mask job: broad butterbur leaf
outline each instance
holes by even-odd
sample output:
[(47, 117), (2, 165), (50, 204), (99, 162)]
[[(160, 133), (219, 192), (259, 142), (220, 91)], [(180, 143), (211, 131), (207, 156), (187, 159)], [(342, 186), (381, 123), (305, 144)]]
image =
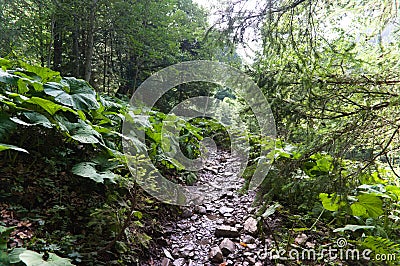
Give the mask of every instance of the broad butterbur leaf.
[(95, 92), (86, 81), (81, 80), (73, 78), (65, 78), (59, 83), (52, 82), (44, 84), (44, 92), (49, 95), (53, 96), (56, 101), (64, 105), (72, 107), (76, 110), (85, 110), (98, 109), (100, 106), (97, 101)]
[(93, 144), (97, 143), (102, 142), (102, 138), (101, 134), (96, 131), (91, 125), (79, 119), (77, 123), (73, 123), (67, 120), (66, 117), (62, 116), (55, 116), (56, 120), (59, 120), (58, 125), (60, 126), (61, 130), (68, 132), (69, 136), (73, 139), (81, 143), (89, 144)]
[(22, 148), (12, 145), (0, 143), (0, 152), (6, 150), (13, 150), (22, 152), (29, 153), (28, 151)]
[(0, 70), (0, 82), (3, 83), (14, 85), (17, 84), (19, 77), (15, 75), (9, 73), (1, 69)]
[(346, 225), (345, 227), (341, 228), (337, 228), (332, 231), (335, 232), (343, 232), (347, 230), (354, 232), (354, 231), (364, 229), (372, 229), (376, 228), (373, 226), (369, 226), (353, 225)]
[(49, 253), (49, 258), (46, 260), (43, 259), (43, 254), (40, 254), (36, 252), (28, 250), (25, 250), (22, 254), (18, 255), (22, 262), (23, 262), (28, 266), (73, 266), (69, 259), (63, 258), (60, 257), (53, 253)]
[(98, 183), (103, 183), (104, 179), (108, 179), (112, 182), (116, 182), (114, 180), (116, 177), (116, 175), (110, 171), (98, 172), (96, 168), (95, 169), (96, 164), (92, 162), (83, 162), (76, 165), (72, 168), (72, 172), (77, 175), (84, 177), (87, 177), (93, 180)]
[(13, 263), (17, 263), (21, 261), (21, 258), (20, 260), (19, 255), (26, 251), (26, 248), (14, 248), (9, 254), (9, 262), (13, 264)]
[(370, 194), (361, 194), (356, 197), (358, 201), (353, 203), (350, 207), (351, 207), (352, 213), (355, 216), (366, 216), (374, 218), (376, 218), (383, 214), (382, 204), (383, 204), (382, 200), (378, 197), (374, 195)]
[(326, 194), (328, 193), (320, 193), (320, 195), (319, 196), (323, 206), (326, 210), (332, 211), (336, 211), (338, 210), (340, 206), (339, 201), (340, 201), (340, 197), (332, 195), (333, 196)]
[(49, 100), (38, 97), (32, 97), (31, 99), (27, 101), (27, 102), (38, 105), (39, 106), (45, 110), (50, 114), (53, 115), (60, 110), (67, 111), (69, 111), (74, 113), (76, 112), (71, 109), (55, 103)]
[(46, 116), (36, 112), (23, 112), (24, 116), (29, 119), (29, 120), (32, 124), (33, 125), (40, 125), (47, 128), (52, 128), (53, 126), (53, 125)]
[(27, 63), (20, 61), (19, 63), (23, 69), (29, 72), (34, 74), (38, 77), (39, 77), (41, 82), (44, 83), (51, 81), (55, 81), (57, 82), (61, 80), (60, 73), (61, 72), (54, 71), (48, 68), (44, 67), (36, 66), (27, 64)]

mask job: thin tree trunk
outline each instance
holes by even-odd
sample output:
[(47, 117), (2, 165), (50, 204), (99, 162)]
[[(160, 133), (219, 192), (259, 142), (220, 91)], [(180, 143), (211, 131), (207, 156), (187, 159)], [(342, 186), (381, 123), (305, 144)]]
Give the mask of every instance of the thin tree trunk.
[[(45, 50), (46, 50), (44, 38), (43, 32), (45, 32), (44, 25), (45, 24), (41, 23), (39, 25), (39, 35), (40, 53), (40, 57), (41, 67), (44, 67), (45, 65), (46, 60), (45, 56)], [(38, 9), (40, 21), (41, 21), (45, 20), (42, 18), (43, 11), (42, 4), (39, 4)]]
[[(109, 75), (113, 75), (114, 71), (114, 67), (113, 52), (113, 36), (114, 36), (112, 32), (110, 34), (110, 57), (109, 61), (110, 67), (111, 70)], [(109, 96), (110, 94), (110, 76), (108, 76), (107, 81), (107, 92)]]
[(54, 30), (53, 50), (53, 66), (54, 70), (58, 71), (61, 70), (62, 62), (62, 46), (63, 42), (62, 35), (62, 27), (61, 22), (56, 19), (54, 21), (54, 26), (53, 30)]
[(47, 58), (47, 67), (50, 68), (51, 66), (51, 61), (52, 49), (54, 37), (54, 22), (55, 24), (54, 14), (51, 19), (50, 31), (51, 33), (50, 40), (48, 45)]
[(87, 37), (86, 53), (84, 54), (86, 55), (85, 62), (85, 71), (84, 78), (88, 83), (91, 79), (92, 71), (92, 63), (94, 48), (94, 37), (95, 19), (97, 3), (97, 0), (93, 0), (93, 4), (92, 4), (89, 17), (89, 21)]
[(106, 81), (108, 69), (108, 64), (107, 47), (107, 38), (108, 34), (106, 34), (104, 38), (104, 43), (103, 60), (103, 76), (102, 89), (103, 93), (106, 89)]
[(130, 95), (134, 95), (132, 94), (134, 93), (136, 89), (138, 76), (139, 72), (139, 67), (137, 63), (135, 69), (135, 74), (132, 86), (130, 89), (130, 93), (131, 91)]
[(80, 66), (79, 57), (80, 52), (79, 45), (79, 28), (78, 19), (76, 14), (73, 15), (74, 19), (74, 29), (72, 34), (73, 44), (72, 49), (73, 71), (72, 69), (73, 76), (78, 77), (80, 76)]

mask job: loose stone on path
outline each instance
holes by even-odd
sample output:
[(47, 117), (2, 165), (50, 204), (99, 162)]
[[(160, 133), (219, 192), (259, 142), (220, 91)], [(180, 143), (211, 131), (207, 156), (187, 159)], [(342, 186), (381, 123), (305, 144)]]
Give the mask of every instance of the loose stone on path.
[[(230, 158), (229, 152), (219, 151), (211, 154), (211, 160), (206, 163), (207, 167), (198, 173), (198, 185), (209, 184), (215, 188), (222, 187), (220, 194), (213, 191), (204, 191), (204, 197), (209, 200), (198, 206), (182, 208), (182, 213), (178, 221), (170, 221), (164, 226), (163, 247), (157, 247), (157, 255), (153, 260), (155, 266), (177, 266), (217, 266), (222, 265), (231, 266), (258, 265), (256, 266), (274, 265), (269, 261), (258, 256), (264, 252), (264, 246), (261, 240), (257, 239), (257, 221), (254, 217), (256, 210), (252, 205), (254, 198), (254, 192), (243, 195), (236, 192), (244, 185), (244, 179), (235, 177), (239, 166), (234, 158)], [(164, 248), (169, 252), (163, 252)], [(150, 265), (146, 263), (140, 265)]]

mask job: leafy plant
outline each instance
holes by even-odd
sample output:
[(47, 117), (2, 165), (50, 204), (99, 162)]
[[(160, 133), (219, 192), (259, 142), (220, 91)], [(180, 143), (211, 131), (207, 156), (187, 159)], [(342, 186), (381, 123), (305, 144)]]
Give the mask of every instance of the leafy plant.
[[(117, 249), (126, 253), (136, 246), (147, 246), (151, 238), (145, 232), (144, 226), (140, 221), (143, 215), (136, 208), (141, 199), (136, 197), (140, 193), (132, 183), (122, 150), (122, 122), (127, 112), (134, 111), (127, 102), (108, 96), (97, 94), (87, 82), (78, 79), (61, 77), (59, 73), (45, 68), (31, 66), (21, 62), (13, 62), (2, 59), (0, 74), (0, 144), (1, 155), (16, 164), (20, 155), (16, 151), (24, 151), (28, 159), (32, 164), (23, 170), (29, 170), (37, 161), (44, 162), (55, 171), (45, 173), (32, 181), (28, 178), (21, 180), (22, 184), (30, 183), (39, 184), (42, 192), (50, 188), (50, 193), (38, 194), (30, 203), (37, 201), (43, 202), (44, 197), (58, 197), (57, 203), (47, 207), (45, 215), (50, 215), (45, 224), (47, 228), (52, 227), (56, 228), (50, 236), (43, 226), (42, 238), (45, 243), (51, 239), (51, 245), (58, 245), (65, 254), (76, 254), (82, 247), (63, 239), (53, 240), (58, 234), (70, 235), (69, 230), (75, 230), (73, 213), (77, 211), (81, 214), (79, 228), (100, 234), (87, 237), (93, 241), (84, 243), (85, 248), (101, 243), (103, 250)], [(148, 133), (147, 144), (131, 138), (139, 149), (149, 149), (152, 157), (158, 164), (166, 166), (168, 170), (181, 171), (186, 180), (184, 169), (162, 154), (160, 137), (162, 119), (166, 116), (158, 112), (154, 112), (148, 117), (134, 116), (135, 121), (142, 124), (142, 129)], [(70, 265), (68, 261), (50, 252), (43, 254), (28, 252), (21, 256), (21, 261), (31, 265)], [(81, 189), (86, 193), (95, 193), (96, 198), (79, 199), (78, 202), (89, 201), (90, 208), (83, 210), (64, 202), (65, 195), (70, 195), (72, 190), (75, 198)], [(182, 120), (176, 120), (180, 125), (195, 133), (196, 128)], [(47, 250), (45, 245), (40, 243), (39, 239), (31, 243), (39, 250)], [(88, 184), (92, 182), (103, 186), (93, 185), (83, 189), (76, 184)], [(86, 263), (88, 258), (74, 256), (76, 262)], [(15, 188), (20, 180), (6, 180)], [(193, 178), (191, 172), (186, 178), (192, 182)], [(59, 176), (57, 181), (51, 180), (53, 175)], [(132, 245), (126, 245), (123, 241), (128, 239)], [(17, 250), (13, 253), (15, 262), (19, 257), (15, 254)], [(4, 250), (2, 257), (9, 257)], [(21, 186), (21, 193), (25, 190), (26, 186)], [(99, 235), (104, 239), (99, 242)]]
[[(43, 254), (28, 250), (25, 250), (18, 255), (19, 260), (26, 264), (26, 266), (73, 266), (69, 259), (63, 258), (60, 257), (53, 253), (45, 253)], [(16, 263), (18, 261), (14, 259), (13, 258), (12, 263)], [(12, 253), (10, 255), (14, 257)]]
[(399, 256), (400, 244), (394, 242), (389, 239), (380, 237), (372, 236), (368, 236), (361, 242), (361, 246), (365, 248), (369, 249), (373, 251), (373, 254), (377, 254), (385, 256), (385, 257), (389, 259), (386, 260), (389, 265), (397, 265), (397, 263), (395, 263), (400, 261)]
[(8, 240), (11, 233), (15, 228), (13, 227), (5, 227), (1, 225), (0, 226), (0, 262), (6, 264), (6, 266), (9, 262), (8, 250), (7, 245)]
[(8, 252), (7, 243), (9, 239), (10, 233), (16, 229), (13, 227), (8, 227), (0, 226), (0, 261), (1, 265), (12, 265), (17, 264), (21, 262), (28, 266), (40, 266), (44, 265), (53, 266), (74, 266), (71, 264), (69, 259), (62, 258), (53, 253), (47, 253), (40, 254), (36, 252), (22, 248), (15, 248)]

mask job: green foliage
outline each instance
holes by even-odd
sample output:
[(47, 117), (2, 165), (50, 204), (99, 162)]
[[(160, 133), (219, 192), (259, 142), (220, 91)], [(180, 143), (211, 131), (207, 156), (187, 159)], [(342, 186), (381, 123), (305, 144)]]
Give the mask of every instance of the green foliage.
[[(0, 51), (9, 60), (0, 58), (0, 172), (6, 165), (9, 172), (0, 175), (2, 198), (12, 195), (14, 201), (29, 202), (20, 211), (25, 214), (37, 205), (51, 205), (38, 217), (57, 230), (38, 229), (43, 234), (29, 243), (41, 251), (62, 242), (62, 251), (79, 262), (82, 249), (91, 254), (93, 245), (87, 250), (89, 242), (106, 246), (112, 240), (113, 252), (122, 256), (125, 264), (133, 264), (134, 259), (128, 257), (134, 244), (147, 247), (151, 238), (145, 231), (152, 217), (159, 213), (158, 206), (141, 194), (131, 180), (122, 154), (121, 131), (123, 118), (130, 119), (145, 133), (145, 143), (134, 137), (129, 140), (137, 150), (147, 150), (154, 165), (173, 181), (192, 185), (196, 178), (195, 173), (187, 171), (178, 161), (165, 155), (166, 151), (180, 151), (189, 158), (199, 158), (201, 149), (199, 142), (205, 137), (212, 137), (218, 145), (227, 148), (230, 141), (226, 129), (214, 121), (199, 119), (187, 121), (154, 110), (147, 113), (129, 107), (127, 101), (96, 93), (93, 88), (125, 96), (130, 94), (150, 75), (161, 68), (180, 61), (199, 59), (214, 59), (239, 65), (241, 61), (232, 49), (232, 43), (243, 41), (250, 24), (260, 28), (261, 49), (248, 71), (271, 102), (279, 134), (275, 150), (275, 162), (258, 193), (258, 198), (263, 205), (260, 213), (266, 220), (275, 215), (280, 206), (307, 220), (316, 218), (312, 226), (301, 225), (301, 229), (313, 228), (323, 222), (336, 232), (349, 237), (375, 252), (394, 252), (398, 247), (400, 213), (398, 169), (399, 131), (399, 35), (393, 29), (397, 23), (397, 6), (391, 1), (268, 1), (260, 2), (260, 9), (236, 11), (243, 0), (228, 5), (220, 25), (226, 25), (226, 35), (214, 42), (220, 29), (209, 28), (206, 39), (203, 34), (208, 27), (204, 11), (190, 1), (171, 0), (163, 1), (0, 1)], [(173, 89), (158, 102), (157, 109), (166, 112), (178, 103), (193, 96), (214, 95), (218, 98), (233, 99), (237, 97), (227, 89), (201, 84), (184, 84)], [(250, 133), (250, 160), (243, 177), (250, 180), (261, 151), (269, 143)], [(162, 130), (163, 122), (180, 129), (179, 138), (165, 141)], [(6, 236), (10, 232), (0, 227), (1, 258), (8, 261)], [(253, 113), (247, 108), (241, 108), (241, 117), (251, 122), (250, 129), (255, 132), (258, 128)], [(23, 259), (45, 263), (41, 254), (29, 251)], [(14, 249), (10, 260), (17, 262), (24, 250)], [(71, 205), (75, 202), (87, 201), (87, 206)], [(80, 227), (70, 226), (78, 217)], [(49, 68), (32, 65), (25, 62), (36, 62)], [(51, 260), (65, 261), (49, 253)], [(145, 178), (138, 167), (137, 178)], [(68, 197), (80, 192), (83, 197)], [(25, 61), (11, 60), (23, 56)], [(91, 259), (83, 258), (85, 266)]]
[(400, 244), (396, 243), (395, 243), (389, 239), (380, 237), (368, 236), (362, 241), (361, 245), (366, 248), (372, 250), (374, 254), (381, 254), (390, 255), (388, 254), (394, 255), (392, 259), (395, 258), (398, 263), (399, 260), (398, 255), (399, 257)]
[(77, 164), (72, 168), (72, 172), (77, 175), (90, 178), (96, 182), (104, 183), (104, 179), (108, 179), (112, 182), (116, 182), (113, 180), (117, 177), (114, 173), (109, 170), (107, 170), (103, 172), (98, 172), (96, 168), (95, 169), (96, 164), (92, 162), (84, 162)]
[[(125, 261), (135, 261), (131, 259), (140, 248), (148, 248), (152, 238), (146, 232), (149, 218), (148, 213), (153, 211), (158, 212), (157, 205), (150, 207), (153, 203), (142, 194), (135, 184), (128, 170), (122, 148), (122, 119), (131, 119), (146, 136), (144, 144), (133, 136), (129, 139), (138, 150), (146, 149), (154, 163), (171, 181), (192, 184), (196, 179), (195, 173), (187, 171), (178, 161), (163, 154), (172, 149), (178, 149), (196, 159), (200, 153), (199, 141), (202, 137), (202, 129), (182, 119), (166, 115), (153, 110), (146, 115), (140, 115), (141, 111), (130, 107), (128, 103), (110, 96), (97, 94), (87, 82), (78, 79), (61, 77), (58, 73), (45, 68), (30, 66), (24, 63), (1, 60), (2, 64), (2, 77), (0, 84), (0, 143), (0, 149), (5, 164), (16, 165), (23, 161), (28, 161), (30, 165), (22, 168), (19, 174), (41, 165), (46, 165), (43, 173), (22, 174), (15, 178), (0, 178), (0, 182), (6, 182), (5, 191), (19, 202), (30, 209), (42, 205), (44, 201), (49, 201), (53, 204), (38, 212), (40, 219), (49, 216), (43, 228), (37, 229), (39, 236), (29, 244), (37, 250), (46, 251), (45, 255), (31, 251), (23, 252), (17, 256), (15, 250), (12, 257), (29, 265), (71, 265), (68, 260), (62, 259), (49, 251), (56, 251), (68, 254), (77, 263), (96, 263), (96, 259), (80, 256), (82, 250), (91, 252), (103, 245), (124, 256)], [(177, 142), (172, 145), (161, 138), (163, 123), (182, 129)], [(15, 196), (27, 189), (25, 184), (38, 190), (32, 199)], [(4, 261), (8, 260), (7, 248), (7, 239), (3, 244), (6, 250), (1, 253)], [(81, 230), (86, 232), (84, 241), (77, 241), (84, 238), (82, 234), (72, 234), (71, 230)], [(143, 173), (138, 170), (136, 178), (144, 178)], [(74, 215), (77, 211), (79, 215), (77, 226)], [(75, 198), (76, 202), (70, 204), (69, 197)], [(20, 154), (21, 150), (28, 155)]]
[(11, 233), (15, 228), (11, 227), (5, 227), (0, 225), (0, 248), (1, 252), (7, 251), (7, 242)]
[[(25, 69), (11, 70), (5, 70), (6, 61), (3, 60), (3, 76), (8, 75), (13, 79), (7, 79), (1, 84), (2, 92), (2, 96), (0, 102), (3, 107), (1, 114), (4, 121), (2, 124), (2, 132), (7, 132), (9, 135), (17, 130), (17, 125), (21, 127), (39, 126), (56, 130), (72, 141), (76, 141), (83, 144), (100, 144), (101, 147), (111, 151), (111, 148), (107, 146), (101, 134), (107, 129), (102, 126), (93, 124), (90, 120), (93, 115), (106, 117), (105, 111), (109, 111), (104, 107), (101, 110), (96, 94), (90, 86), (86, 82), (72, 78), (60, 78), (59, 73), (44, 68), (36, 67), (32, 67), (23, 63), (19, 63)], [(97, 114), (92, 111), (93, 109), (99, 112)], [(2, 140), (5, 140), (5, 136), (2, 136)]]
[[(67, 141), (84, 145), (91, 144), (102, 150), (118, 160), (124, 160), (119, 156), (122, 149), (120, 140), (121, 134), (114, 129), (121, 129), (121, 123), (126, 114), (127, 109), (127, 103), (123, 103), (109, 97), (97, 95), (87, 82), (73, 78), (62, 78), (58, 73), (45, 68), (33, 67), (21, 62), (18, 71), (11, 69), (7, 71), (6, 66), (13, 65), (10, 61), (2, 60), (3, 68), (2, 72), (3, 81), (1, 85), (2, 91), (0, 102), (4, 108), (1, 114), (2, 121), (0, 131), (1, 140), (6, 140), (6, 136), (26, 127), (42, 127), (54, 130), (63, 135)], [(177, 162), (163, 155), (161, 144), (161, 131), (166, 115), (159, 112), (152, 112), (150, 116), (133, 115), (132, 119), (143, 127), (147, 137), (149, 149), (149, 154), (155, 163), (168, 169), (185, 170)], [(185, 131), (180, 137), (181, 142), (169, 147), (181, 147), (184, 153), (193, 158), (199, 155), (198, 142), (201, 138), (199, 134), (201, 130), (182, 120), (176, 119), (171, 123)], [(114, 180), (115, 176), (109, 169), (97, 170), (95, 162), (87, 162), (83, 161), (76, 164), (73, 169), (74, 174), (93, 179), (97, 182), (101, 182), (105, 179)], [(9, 149), (24, 151), (24, 149), (10, 144), (2, 144), (2, 150)], [(132, 139), (138, 148), (142, 149), (144, 144)]]
[(21, 254), (25, 252), (27, 250), (24, 248), (14, 248), (9, 254), (9, 263), (13, 264), (15, 263), (19, 263), (21, 260), (19, 256)]
[[(12, 2), (0, 1), (0, 20), (3, 22), (0, 27), (1, 34), (0, 39), (0, 57), (22, 58), (26, 61), (60, 71), (63, 76), (72, 76), (84, 79), (100, 91), (106, 91), (113, 94), (117, 92), (122, 96), (130, 94), (150, 75), (161, 68), (182, 61), (200, 59), (209, 59), (220, 54), (220, 45), (212, 40), (203, 37), (208, 27), (206, 12), (191, 1), (172, 0), (164, 1), (120, 1), (92, 0), (56, 2), (52, 1), (28, 2), (17, 0)], [(80, 104), (74, 100), (74, 93), (62, 94), (63, 85), (52, 88), (52, 84), (47, 84), (45, 89), (54, 96), (73, 104)], [(50, 69), (37, 70), (35, 66), (24, 67), (30, 72), (36, 73), (38, 77), (49, 76)], [(42, 86), (33, 82), (28, 82), (39, 90), (43, 90)], [(18, 85), (25, 90), (27, 81), (20, 81)], [(13, 78), (0, 73), (0, 80)], [(223, 60), (227, 56), (221, 56)]]
[(335, 195), (332, 197), (326, 193), (320, 193), (319, 196), (323, 206), (326, 210), (332, 211), (336, 211), (339, 209), (341, 201), (340, 202), (340, 197), (338, 197)]
[(17, 147), (13, 145), (4, 144), (0, 144), (0, 151), (9, 150), (9, 149), (12, 150), (28, 153), (29, 153), (28, 151), (22, 148)]
[(74, 264), (71, 264), (69, 259), (62, 258), (53, 253), (44, 254), (40, 254), (36, 252), (28, 250), (26, 250), (19, 255), (20, 260), (26, 264), (28, 266), (71, 266)]
[[(354, 168), (359, 166), (359, 161), (340, 158), (335, 158), (331, 155), (326, 153), (317, 153), (310, 155), (304, 153), (300, 146), (295, 146), (277, 140), (277, 145), (274, 164), (262, 186), (263, 198), (264, 202), (269, 203), (273, 201), (278, 201), (293, 212), (306, 213), (318, 219), (334, 219), (336, 225), (333, 232), (344, 234), (348, 237), (361, 237), (359, 231), (370, 237), (384, 237), (397, 244), (397, 238), (390, 238), (400, 229), (397, 224), (399, 209), (397, 178), (393, 172), (385, 168), (385, 164), (377, 164), (362, 175), (359, 181), (364, 184), (352, 182), (351, 178), (343, 181), (343, 176), (349, 175)], [(269, 217), (270, 208), (264, 208)], [(329, 211), (324, 213), (323, 209)]]
[(44, 83), (44, 92), (48, 95), (53, 96), (55, 101), (68, 106), (72, 107), (76, 110), (82, 110), (87, 111), (91, 109), (98, 109), (100, 106), (96, 99), (96, 95), (95, 91), (91, 88), (89, 84), (81, 80), (74, 78), (65, 78), (58, 83), (52, 82)]
[(352, 212), (354, 216), (366, 217), (377, 218), (384, 213), (384, 212), (382, 208), (383, 203), (381, 199), (374, 195), (368, 194), (361, 194), (356, 197), (357, 201), (350, 205)]
[(0, 261), (1, 265), (13, 265), (22, 262), (28, 266), (39, 266), (43, 265), (54, 266), (74, 266), (71, 264), (69, 259), (62, 258), (53, 253), (40, 254), (36, 252), (22, 248), (15, 248), (8, 252), (7, 245), (11, 232), (15, 230), (15, 227), (5, 227), (0, 225)]

